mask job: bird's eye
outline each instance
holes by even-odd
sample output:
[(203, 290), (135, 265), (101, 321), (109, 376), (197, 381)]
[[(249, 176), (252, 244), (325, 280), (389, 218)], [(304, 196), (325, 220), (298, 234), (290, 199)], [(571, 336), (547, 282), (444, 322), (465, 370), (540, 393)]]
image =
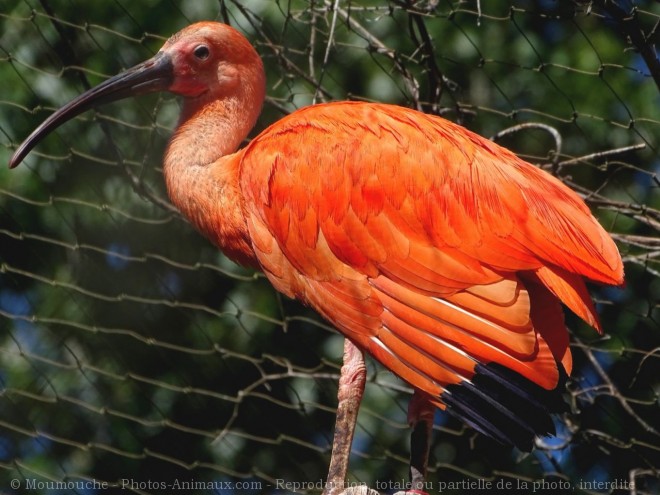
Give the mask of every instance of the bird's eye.
[(199, 45), (194, 49), (193, 53), (196, 58), (200, 60), (205, 60), (209, 57), (210, 53), (208, 46), (204, 45)]

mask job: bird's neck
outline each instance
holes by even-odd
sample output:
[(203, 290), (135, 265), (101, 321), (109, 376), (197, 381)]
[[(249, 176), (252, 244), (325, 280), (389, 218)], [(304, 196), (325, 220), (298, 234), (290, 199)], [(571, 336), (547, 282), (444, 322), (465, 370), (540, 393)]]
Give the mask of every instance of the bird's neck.
[(243, 202), (239, 182), (242, 151), (235, 152), (255, 123), (258, 113), (251, 114), (235, 102), (226, 100), (184, 106), (180, 123), (169, 144), (164, 163), (164, 173), (169, 195), (173, 203), (194, 226), (222, 250), (229, 257), (240, 264), (256, 266), (256, 259), (250, 242), (245, 219)]
[(226, 100), (185, 100), (178, 126), (169, 142), (165, 165), (175, 167), (210, 166), (220, 158), (235, 152), (253, 127), (258, 117), (260, 110), (260, 105), (255, 113), (243, 108), (239, 99), (230, 99)]

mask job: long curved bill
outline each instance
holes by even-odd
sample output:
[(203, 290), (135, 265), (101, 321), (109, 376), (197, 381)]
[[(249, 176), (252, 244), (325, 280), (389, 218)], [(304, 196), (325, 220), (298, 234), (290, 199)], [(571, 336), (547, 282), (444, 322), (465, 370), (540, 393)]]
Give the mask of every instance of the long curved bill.
[(33, 131), (30, 135), (15, 151), (9, 163), (10, 168), (16, 167), (37, 144), (42, 139), (60, 125), (91, 108), (127, 97), (167, 90), (170, 86), (174, 77), (173, 66), (170, 56), (160, 51), (152, 58), (131, 68), (120, 74), (110, 78), (79, 96), (55, 112)]

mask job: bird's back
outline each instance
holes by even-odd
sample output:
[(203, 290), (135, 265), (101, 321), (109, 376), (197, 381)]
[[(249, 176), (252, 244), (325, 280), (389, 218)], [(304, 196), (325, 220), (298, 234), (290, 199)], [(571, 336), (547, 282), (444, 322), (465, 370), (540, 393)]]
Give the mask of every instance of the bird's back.
[[(285, 250), (290, 236), (299, 237), (302, 244), (314, 248), (320, 228), (328, 236), (334, 254), (345, 263), (368, 274), (374, 274), (387, 256), (386, 250), (397, 246), (381, 246), (377, 239), (363, 244), (356, 238), (346, 246), (333, 237), (331, 224), (345, 226), (354, 213), (361, 224), (383, 215), (410, 241), (445, 251), (458, 251), (469, 259), (462, 260), (468, 268), (476, 264), (504, 271), (527, 270), (552, 265), (603, 283), (618, 284), (622, 281), (622, 264), (617, 248), (578, 196), (554, 177), (523, 161), (509, 151), (449, 121), (398, 106), (352, 102), (341, 102), (307, 107), (277, 122), (257, 137), (245, 151), (241, 182), (246, 200), (254, 206)], [(292, 256), (304, 273), (322, 268), (305, 267), (307, 260)]]

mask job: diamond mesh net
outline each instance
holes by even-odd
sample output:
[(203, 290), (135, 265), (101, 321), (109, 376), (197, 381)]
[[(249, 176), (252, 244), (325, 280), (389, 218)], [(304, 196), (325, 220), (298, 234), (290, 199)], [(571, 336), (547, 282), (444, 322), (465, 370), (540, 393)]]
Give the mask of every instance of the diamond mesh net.
[[(217, 2), (0, 0), (0, 162), (6, 163), (18, 143), (53, 110), (92, 85), (154, 54), (166, 37), (195, 20), (214, 19), (231, 23), (247, 35), (264, 59), (268, 76), (268, 98), (256, 132), (294, 109), (316, 102), (351, 98), (396, 103), (440, 114), (495, 140), (561, 178), (581, 194), (618, 243), (626, 264), (627, 284), (624, 290), (593, 287), (606, 332), (602, 337), (568, 314), (576, 365), (569, 391), (571, 412), (557, 419), (558, 438), (541, 440), (532, 455), (495, 444), (443, 413), (437, 413), (429, 479), (431, 492), (462, 493), (467, 489), (508, 488), (510, 492), (585, 493), (658, 493), (660, 461), (658, 394), (660, 390), (659, 266), (660, 70), (656, 49), (659, 34), (660, 6), (657, 2), (402, 1), (244, 0)], [(80, 116), (46, 139), (15, 171), (0, 167), (0, 493), (99, 493), (105, 490), (127, 493), (165, 493), (184, 488), (193, 493), (317, 493), (329, 462), (342, 339), (311, 311), (275, 293), (263, 276), (229, 263), (170, 206), (163, 189), (161, 156), (179, 110), (175, 97), (159, 95), (120, 102)], [(407, 476), (408, 434), (406, 419), (409, 387), (370, 361), (369, 378), (351, 459), (350, 480), (393, 493)]]

